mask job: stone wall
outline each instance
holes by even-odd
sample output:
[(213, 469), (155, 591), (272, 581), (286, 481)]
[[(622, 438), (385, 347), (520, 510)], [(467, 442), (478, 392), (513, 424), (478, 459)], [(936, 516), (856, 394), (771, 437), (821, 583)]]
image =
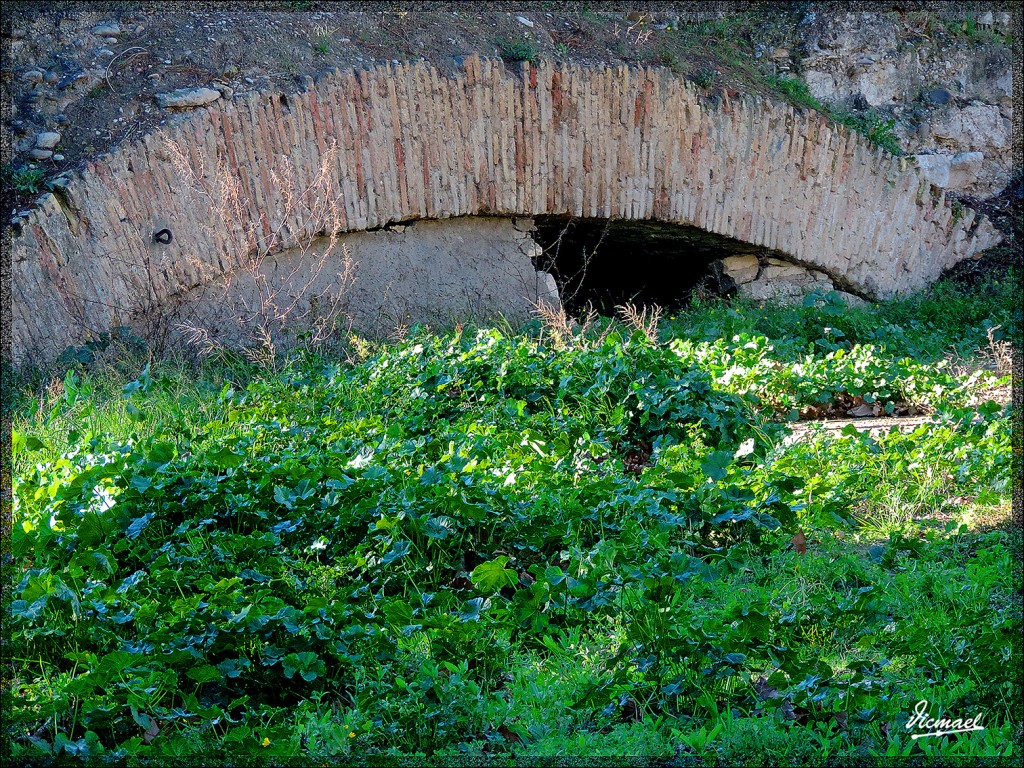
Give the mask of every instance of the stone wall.
[[(324, 233), (360, 231), (415, 219), (440, 219), (468, 215), (527, 216), (544, 213), (681, 222), (770, 249), (829, 276), (836, 286), (872, 298), (921, 289), (951, 265), (994, 244), (999, 238), (985, 218), (954, 206), (906, 160), (895, 158), (813, 112), (722, 90), (712, 97), (665, 69), (556, 66), (546, 61), (511, 74), (498, 62), (469, 55), (457, 76), (446, 76), (427, 64), (391, 65), (363, 71), (335, 71), (296, 94), (256, 93), (187, 111), (164, 130), (91, 163), (56, 194), (46, 194), (13, 240), (13, 342), (15, 359), (50, 358), (91, 331), (129, 322), (134, 313), (235, 271), (260, 247), (276, 252), (303, 246)], [(172, 242), (157, 242), (153, 234), (169, 229)]]
[(849, 305), (865, 305), (864, 300), (857, 296), (843, 291), (836, 291), (833, 281), (825, 273), (790, 262), (768, 256), (740, 255), (728, 257), (720, 261), (720, 268), (723, 275), (728, 278), (740, 294), (756, 300), (769, 300), (781, 303), (793, 303), (802, 301), (807, 294), (813, 291), (823, 295), (834, 291)]
[[(552, 276), (533, 267), (540, 250), (529, 234), (533, 221), (491, 217), (463, 217), (447, 221), (426, 220), (369, 232), (354, 232), (334, 239), (320, 237), (305, 246), (285, 250), (264, 261), (258, 273), (248, 270), (218, 277), (179, 296), (161, 310), (180, 324), (215, 332), (218, 343), (234, 346), (252, 345), (261, 326), (259, 318), (251, 315), (272, 290), (280, 292), (274, 300), (280, 312), (290, 310), (300, 329), (308, 328), (336, 308), (338, 326), (368, 337), (386, 337), (399, 328), (422, 322), (442, 327), (469, 320), (484, 321), (500, 316), (514, 321), (528, 319), (539, 301), (558, 307), (559, 293)], [(294, 336), (282, 335), (272, 340), (283, 347), (294, 342)]]
[[(798, 27), (804, 55), (799, 62), (800, 74), (815, 97), (842, 110), (860, 111), (873, 110), (881, 120), (894, 119), (902, 148), (916, 159), (928, 181), (938, 186), (983, 197), (999, 193), (1010, 181), (1014, 165), (1012, 148), (1014, 109), (1013, 74), (1020, 61), (1014, 62), (1010, 45), (1012, 6), (1006, 3), (974, 3), (946, 9), (952, 20), (944, 22), (936, 7), (908, 13), (847, 12), (843, 9), (807, 11)], [(973, 36), (967, 32), (943, 35), (941, 44), (931, 39), (948, 23), (955, 29), (966, 27), (965, 14), (977, 20)]]

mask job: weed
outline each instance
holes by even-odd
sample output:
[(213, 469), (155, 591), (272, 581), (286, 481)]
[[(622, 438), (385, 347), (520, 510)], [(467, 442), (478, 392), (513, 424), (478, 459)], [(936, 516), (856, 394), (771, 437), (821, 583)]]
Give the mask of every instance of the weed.
[(904, 154), (897, 135), (894, 130), (896, 119), (887, 119), (871, 110), (857, 113), (842, 113), (827, 109), (826, 113), (836, 121), (862, 134), (872, 143), (884, 149), (892, 155), (900, 156)]
[(702, 69), (702, 70), (690, 76), (691, 81), (703, 88), (708, 88), (712, 86), (714, 82), (715, 74), (714, 70), (710, 69)]
[[(274, 225), (266, 217), (243, 232), (234, 268), (222, 276), (224, 295), (228, 295), (233, 281), (243, 274), (254, 293), (251, 303), (243, 296), (235, 299), (226, 322), (240, 332), (247, 353), (271, 365), (278, 359), (280, 346), (301, 343), (316, 346), (333, 336), (343, 318), (343, 294), (353, 282), (355, 266), (346, 245), (338, 243), (342, 213), (338, 199), (329, 191), (330, 169), (336, 154), (335, 144), (324, 154), (319, 174), (308, 188), (299, 190), (291, 163), (286, 159), (268, 173), (284, 202)], [(186, 152), (178, 144), (168, 141), (163, 145), (180, 179), (211, 212), (211, 228), (226, 220), (242, 221), (250, 201), (245, 197), (241, 180), (229, 172), (226, 164), (221, 160), (211, 178), (202, 165), (195, 166)], [(324, 242), (312, 241), (296, 246), (301, 254), (290, 268), (279, 269), (270, 259), (290, 237), (287, 222), (297, 220), (323, 235)], [(180, 325), (204, 356), (224, 347), (228, 332), (187, 322)], [(317, 281), (329, 265), (339, 270), (325, 288)], [(210, 269), (194, 256), (197, 270)]]
[(597, 24), (604, 23), (606, 20), (602, 13), (591, 7), (590, 3), (586, 2), (579, 6), (577, 12), (580, 18), (590, 24)]
[(793, 103), (819, 111), (834, 121), (863, 135), (872, 143), (883, 148), (891, 154), (901, 156), (903, 152), (894, 129), (896, 123), (895, 119), (887, 119), (873, 110), (867, 110), (863, 112), (845, 112), (837, 110), (819, 101), (810, 91), (806, 83), (799, 78), (789, 77), (784, 78), (774, 76), (765, 78), (764, 82)]
[(815, 98), (804, 81), (794, 77), (768, 77), (764, 82), (777, 90), (788, 99), (794, 103), (821, 111), (825, 111), (825, 106)]
[(286, 54), (280, 60), (280, 66), (283, 72), (289, 75), (294, 76), (298, 71), (298, 64), (292, 57)]
[(958, 200), (954, 200), (951, 205), (952, 221), (952, 226), (955, 228), (958, 223), (963, 218), (965, 209), (962, 203)]
[(4, 169), (3, 175), (5, 184), (20, 194), (36, 195), (41, 191), (46, 174), (46, 170), (39, 168), (27, 168), (15, 169), (8, 165)]
[(516, 62), (522, 61), (531, 62), (535, 61), (539, 55), (539, 51), (533, 43), (528, 41), (502, 39), (499, 44), (503, 57), (511, 61)]
[[(572, 318), (550, 305), (529, 333), (483, 327), (436, 334), (418, 328), (393, 344), (350, 340), (350, 361), (309, 350), (267, 365), (224, 350), (200, 363), (158, 360), (112, 342), (56, 379), (35, 381), (11, 401), (13, 516), (6, 579), (12, 692), (3, 745), (19, 764), (66, 759), (205, 764), (401, 760), (453, 762), (602, 756), (724, 763), (854, 763), (867, 754), (1011, 761), (1022, 681), (1013, 659), (1022, 621), (1012, 539), (1005, 531), (975, 529), (974, 518), (1011, 507), (1011, 411), (992, 402), (966, 406), (992, 372), (954, 372), (941, 359), (952, 338), (996, 350), (1011, 294), (939, 284), (931, 294), (858, 311), (821, 297), (797, 308), (706, 302), (663, 320), (657, 310), (623, 307), (624, 321)], [(822, 402), (845, 391), (878, 402), (927, 401), (935, 415), (910, 431), (811, 430), (798, 438), (775, 410)], [(954, 739), (911, 740), (902, 727), (919, 699), (957, 718), (983, 712), (986, 731)]]
[(656, 343), (658, 336), (658, 325), (663, 310), (659, 307), (645, 307), (639, 309), (631, 303), (616, 307), (617, 314), (632, 328), (640, 333), (651, 343)]
[(321, 24), (317, 24), (313, 28), (310, 44), (316, 54), (321, 55), (326, 55), (329, 51), (334, 37), (335, 29), (329, 28), (325, 25)]
[(660, 66), (670, 67), (673, 71), (679, 69), (680, 62), (678, 57), (672, 49), (662, 46), (652, 55), (652, 62)]

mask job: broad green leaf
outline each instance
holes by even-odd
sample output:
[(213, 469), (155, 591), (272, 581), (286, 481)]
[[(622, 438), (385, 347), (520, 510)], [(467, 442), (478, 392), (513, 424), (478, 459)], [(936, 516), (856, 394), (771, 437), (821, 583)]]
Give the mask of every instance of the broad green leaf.
[(289, 510), (292, 510), (294, 507), (293, 503), (295, 499), (294, 494), (288, 489), (279, 485), (274, 487), (274, 500)]
[(146, 493), (152, 485), (152, 479), (142, 475), (133, 475), (129, 483), (129, 485), (141, 494)]
[(126, 530), (126, 536), (130, 539), (136, 539), (147, 526), (151, 523), (155, 516), (155, 513), (147, 513), (141, 517), (133, 520)]
[(222, 446), (217, 450), (207, 454), (207, 458), (216, 466), (224, 469), (237, 467), (242, 464), (245, 458), (244, 454), (236, 453), (228, 446)]
[(315, 652), (291, 653), (285, 656), (281, 663), (285, 677), (291, 679), (298, 673), (305, 681), (311, 681), (326, 672), (326, 665)]
[(94, 512), (87, 512), (84, 515), (77, 529), (79, 545), (89, 548), (95, 547), (103, 541), (106, 532), (98, 514)]
[(191, 668), (186, 672), (186, 676), (198, 683), (203, 683), (223, 679), (222, 673), (213, 665), (206, 664)]
[(490, 606), (490, 600), (485, 598), (478, 597), (469, 600), (465, 602), (459, 614), (460, 620), (464, 622), (479, 620), (482, 612)]
[(518, 575), (515, 571), (504, 567), (509, 561), (508, 557), (503, 555), (493, 560), (479, 564), (471, 573), (471, 581), (481, 591), (489, 594), (500, 591), (503, 587), (515, 585), (518, 581)]
[(714, 451), (701, 464), (701, 468), (705, 475), (716, 481), (724, 479), (728, 473), (727, 469), (733, 460), (733, 452), (727, 451)]
[(164, 464), (173, 460), (177, 454), (177, 450), (173, 443), (167, 442), (154, 442), (150, 447), (147, 458), (151, 461)]
[(387, 553), (381, 558), (381, 563), (385, 565), (389, 565), (395, 561), (407, 555), (411, 548), (411, 543), (407, 540), (401, 540), (395, 542)]
[(383, 612), (389, 623), (394, 627), (399, 628), (413, 624), (413, 616), (411, 607), (404, 601), (400, 600), (396, 600), (388, 604), (384, 607)]

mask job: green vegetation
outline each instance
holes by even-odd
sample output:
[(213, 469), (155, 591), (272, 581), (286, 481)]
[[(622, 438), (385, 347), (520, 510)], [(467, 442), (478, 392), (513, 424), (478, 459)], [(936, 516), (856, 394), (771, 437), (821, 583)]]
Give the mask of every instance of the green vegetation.
[(881, 147), (893, 155), (900, 156), (904, 154), (894, 129), (896, 123), (895, 119), (887, 119), (871, 109), (860, 112), (847, 112), (836, 109), (819, 101), (810, 91), (805, 82), (797, 78), (766, 77), (765, 82), (795, 104), (817, 110), (834, 121), (863, 135), (872, 143)]
[(670, 68), (674, 71), (678, 70), (680, 63), (678, 56), (671, 48), (666, 47), (662, 47), (654, 52), (652, 59), (652, 63)]
[(514, 62), (524, 61), (531, 62), (535, 61), (539, 55), (539, 51), (535, 44), (528, 41), (503, 39), (498, 42), (503, 57)]
[(977, 17), (967, 13), (960, 21), (947, 21), (944, 25), (946, 33), (964, 38), (971, 43), (978, 44), (997, 42), (1004, 42), (1012, 40), (1012, 24), (1010, 28), (986, 27), (979, 25)]
[(321, 24), (318, 24), (313, 26), (313, 32), (310, 40), (311, 46), (317, 55), (325, 55), (330, 52), (335, 30)]
[(24, 168), (16, 170), (8, 164), (4, 169), (4, 183), (9, 187), (19, 193), (32, 195), (37, 194), (41, 191), (47, 172), (41, 168)]
[[(5, 737), (16, 762), (53, 756), (152, 764), (345, 759), (378, 755), (451, 761), (486, 757), (506, 762), (621, 754), (682, 761), (816, 763), (903, 755), (1019, 759), (1020, 573), (1011, 556), (1020, 534), (1009, 530), (1010, 409), (987, 399), (1009, 376), (988, 366), (1015, 333), (1009, 285), (988, 284), (968, 293), (946, 283), (924, 295), (875, 307), (848, 310), (834, 295), (810, 297), (803, 307), (705, 303), (665, 320), (653, 341), (638, 325), (608, 321), (574, 334), (552, 333), (536, 322), (521, 330), (417, 331), (398, 344), (354, 343), (348, 359), (305, 356), (275, 373), (226, 357), (203, 365), (147, 363), (112, 339), (60, 379), (25, 383), (14, 402), (14, 528), (5, 576), (9, 596), (11, 679)], [(934, 416), (909, 432), (810, 429), (794, 440), (793, 411), (846, 399), (894, 411), (912, 404)], [(904, 725), (922, 698), (932, 716), (983, 717), (984, 731), (914, 740)]]
[(895, 155), (903, 155), (898, 138), (894, 131), (895, 123), (872, 110), (861, 112), (847, 112), (835, 109), (821, 102), (811, 94), (805, 82), (796, 76), (783, 77), (776, 74), (766, 61), (756, 58), (750, 42), (766, 21), (761, 12), (748, 12), (681, 27), (674, 36), (667, 36), (658, 42), (657, 59), (675, 55), (670, 47), (674, 44), (679, 48), (678, 59), (691, 65), (690, 79), (705, 88), (713, 85), (716, 67), (723, 83), (742, 84), (747, 88), (763, 92), (766, 87), (773, 95), (780, 96), (799, 106), (815, 109), (834, 121), (864, 135), (868, 140)]

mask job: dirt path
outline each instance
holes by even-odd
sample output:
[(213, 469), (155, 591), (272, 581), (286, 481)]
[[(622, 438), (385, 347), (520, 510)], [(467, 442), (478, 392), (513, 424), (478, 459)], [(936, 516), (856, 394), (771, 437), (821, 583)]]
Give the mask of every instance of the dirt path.
[(852, 425), (860, 432), (869, 432), (874, 436), (890, 431), (893, 427), (897, 427), (901, 432), (911, 432), (920, 425), (935, 421), (934, 415), (924, 415), (920, 416), (869, 418), (852, 418), (828, 420), (811, 420), (798, 422), (793, 425), (791, 434), (784, 439), (783, 445), (791, 445), (804, 439), (812, 432), (818, 429), (823, 429), (834, 432), (841, 432), (847, 425)]

